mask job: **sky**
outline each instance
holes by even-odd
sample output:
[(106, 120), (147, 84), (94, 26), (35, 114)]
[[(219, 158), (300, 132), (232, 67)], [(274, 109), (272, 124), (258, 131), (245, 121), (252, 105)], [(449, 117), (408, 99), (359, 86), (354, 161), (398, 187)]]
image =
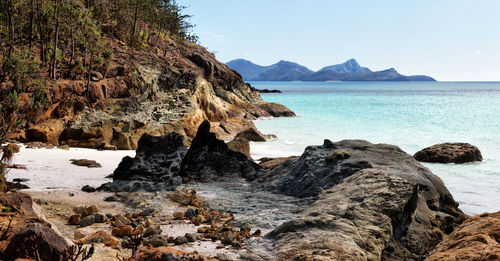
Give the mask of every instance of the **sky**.
[(239, 58), (246, 59), (260, 65), (268, 65), (284, 60), (296, 62), (314, 70), (354, 58), (362, 65), (374, 70), (381, 70), (393, 67), (402, 74), (409, 75), (423, 74), (431, 76), (440, 81), (500, 81), (500, 0), (345, 0), (341, 1), (335, 0), (177, 0), (181, 4), (186, 6), (185, 13), (193, 15), (191, 22), (195, 24), (194, 33), (199, 36), (199, 43), (215, 54), (218, 60), (225, 62)]

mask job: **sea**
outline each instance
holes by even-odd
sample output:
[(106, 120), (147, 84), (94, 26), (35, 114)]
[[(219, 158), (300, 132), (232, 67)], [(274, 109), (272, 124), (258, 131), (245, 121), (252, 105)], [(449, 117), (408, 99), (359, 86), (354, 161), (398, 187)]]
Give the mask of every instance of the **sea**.
[(283, 93), (261, 94), (264, 100), (285, 105), (296, 113), (298, 117), (260, 119), (255, 121), (256, 127), (265, 134), (275, 134), (277, 139), (265, 143), (251, 142), (251, 151), (253, 158), (301, 155), (307, 145), (322, 145), (324, 139), (335, 141), (346, 139), (361, 139), (376, 143), (383, 143), (396, 145), (411, 155), (424, 148), (435, 144), (447, 142), (465, 142), (473, 144), (481, 150), (484, 160), (478, 163), (458, 164), (421, 163), (442, 179), (464, 212), (471, 215), (486, 212), (500, 211), (500, 82), (250, 82), (253, 87), (260, 89), (278, 89)]

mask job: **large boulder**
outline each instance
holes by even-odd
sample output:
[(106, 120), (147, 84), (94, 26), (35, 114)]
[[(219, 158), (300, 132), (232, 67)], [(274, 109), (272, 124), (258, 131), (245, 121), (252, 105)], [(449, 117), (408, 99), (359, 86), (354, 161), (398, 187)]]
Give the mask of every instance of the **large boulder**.
[(482, 161), (482, 156), (480, 151), (477, 147), (467, 143), (445, 143), (441, 144), (438, 144), (425, 148), (422, 150), (417, 152), (414, 156), (416, 160), (421, 162), (442, 163), (465, 163), (478, 161)]
[(215, 179), (219, 177), (242, 177), (252, 180), (260, 167), (254, 162), (248, 159), (246, 155), (240, 152), (230, 150), (228, 146), (224, 141), (217, 139), (214, 133), (210, 132), (210, 121), (204, 121), (199, 127), (196, 135), (192, 142), (188, 151), (182, 162), (180, 174), (184, 180), (196, 180), (207, 181)]
[(143, 134), (139, 140), (135, 158), (125, 156), (113, 173), (113, 181), (102, 185), (98, 190), (111, 191), (132, 191), (143, 190), (147, 191), (166, 190), (173, 190), (182, 183), (182, 178), (178, 176), (182, 159), (187, 152), (187, 148), (184, 144), (184, 137), (178, 133), (172, 132), (163, 136), (154, 136), (147, 134)]
[(4, 260), (14, 260), (20, 257), (27, 257), (35, 258), (37, 252), (41, 259), (42, 260), (63, 260), (64, 253), (68, 246), (66, 240), (47, 226), (39, 223), (33, 223), (28, 225), (25, 229), (13, 236), (9, 244), (3, 253)]
[(466, 220), (463, 224), (456, 228), (454, 232), (448, 236), (433, 250), (431, 254), (425, 261), (468, 260), (475, 260), (479, 261), (496, 260), (500, 260), (500, 212), (495, 213), (485, 213)]
[(238, 138), (238, 137), (227, 143), (229, 149), (235, 151), (240, 152), (246, 155), (248, 159), (251, 159), (250, 149), (250, 145), (248, 140), (244, 138)]
[(358, 140), (346, 140), (334, 143), (326, 139), (322, 146), (308, 146), (300, 158), (288, 160), (269, 169), (267, 175), (259, 178), (258, 183), (269, 183), (268, 188), (275, 192), (303, 198), (310, 197), (318, 200), (294, 220), (285, 223), (270, 233), (268, 237), (274, 240), (276, 251), (281, 260), (290, 260), (296, 258), (323, 260), (329, 259), (340, 260), (399, 260), (408, 259), (422, 260), (436, 244), (466, 218), (441, 180), (409, 155), (396, 146), (381, 144), (374, 144)]

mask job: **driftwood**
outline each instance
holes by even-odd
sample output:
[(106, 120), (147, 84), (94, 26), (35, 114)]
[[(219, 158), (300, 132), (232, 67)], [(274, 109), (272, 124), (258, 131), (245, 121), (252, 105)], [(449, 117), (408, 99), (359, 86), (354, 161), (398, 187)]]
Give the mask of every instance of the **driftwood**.
[(6, 168), (17, 169), (27, 169), (26, 165), (18, 164), (8, 164), (7, 163)]

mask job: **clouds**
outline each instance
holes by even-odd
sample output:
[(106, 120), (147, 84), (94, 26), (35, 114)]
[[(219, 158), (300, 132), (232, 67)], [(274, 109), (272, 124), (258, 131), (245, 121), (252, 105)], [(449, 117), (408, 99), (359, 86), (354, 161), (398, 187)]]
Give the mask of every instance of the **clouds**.
[(482, 51), (475, 51), (474, 54), (478, 56), (480, 56), (484, 55), (484, 52)]

